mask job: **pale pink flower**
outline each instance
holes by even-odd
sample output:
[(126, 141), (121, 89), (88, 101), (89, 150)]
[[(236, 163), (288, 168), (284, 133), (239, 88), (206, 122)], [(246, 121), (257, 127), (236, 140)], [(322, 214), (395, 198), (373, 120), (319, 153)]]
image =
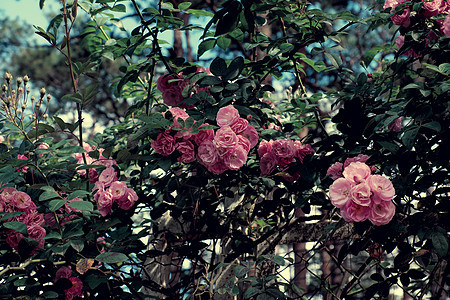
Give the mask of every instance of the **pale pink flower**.
[(104, 185), (104, 186), (108, 186), (113, 182), (117, 180), (117, 174), (113, 167), (106, 167), (108, 168), (104, 169), (98, 178), (98, 181)]
[(128, 210), (133, 206), (138, 199), (138, 197), (136, 193), (133, 189), (129, 188), (126, 191), (126, 197), (121, 197), (123, 198), (118, 199), (118, 204), (121, 209)]
[(109, 188), (110, 193), (111, 193), (113, 201), (114, 200), (118, 200), (122, 198), (127, 196), (127, 190), (128, 188), (126, 183), (121, 181), (114, 181)]
[(369, 176), (371, 174), (371, 170), (369, 166), (364, 163), (360, 162), (353, 162), (348, 165), (348, 166), (344, 168), (343, 175), (346, 179), (355, 184), (361, 183), (361, 182), (366, 180)]
[(342, 177), (343, 168), (343, 164), (341, 162), (337, 162), (335, 163), (329, 167), (326, 174), (330, 176), (333, 180), (335, 180)]
[(371, 208), (370, 213), (368, 218), (372, 223), (373, 224), (379, 226), (388, 224), (392, 219), (395, 213), (395, 205), (390, 201), (383, 201), (377, 204), (374, 203)]
[(358, 162), (365, 163), (370, 157), (368, 155), (360, 154), (355, 157), (349, 158), (344, 161), (343, 168), (345, 168), (353, 162)]
[[(37, 149), (41, 149), (45, 150), (50, 148), (49, 144), (47, 143), (41, 143), (37, 148)], [(40, 152), (39, 157), (43, 157), (43, 154), (45, 153), (41, 153)]]
[(34, 225), (28, 226), (27, 225), (28, 237), (33, 239), (37, 241), (38, 243), (38, 247), (40, 248), (44, 248), (44, 243), (45, 243), (44, 239), (46, 235), (46, 231), (45, 230), (42, 226), (35, 224)]
[(214, 139), (214, 141), (218, 147), (229, 149), (236, 147), (238, 140), (237, 136), (232, 130), (230, 126), (225, 125), (217, 130)]
[(206, 166), (212, 165), (219, 161), (219, 154), (216, 145), (210, 140), (206, 140), (198, 147), (197, 156), (197, 157), (200, 163)]
[(34, 203), (31, 199), (29, 195), (23, 192), (18, 191), (14, 191), (11, 197), (11, 203), (16, 207), (19, 209), (23, 210), (36, 209), (36, 205)]
[(261, 157), (260, 162), (261, 176), (266, 176), (271, 174), (277, 167), (279, 163), (278, 157), (272, 152), (267, 152)]
[(407, 1), (408, 0), (386, 0), (384, 5), (383, 8), (385, 9), (390, 7), (392, 8), (396, 8), (398, 5), (403, 3)]
[(272, 152), (272, 148), (273, 140), (268, 141), (264, 140), (262, 140), (259, 145), (258, 150), (258, 154), (261, 158), (262, 157), (267, 153), (268, 153)]
[(10, 203), (12, 200), (13, 193), (17, 191), (14, 187), (4, 187), (2, 190), (1, 196), (2, 198), (6, 203)]
[(156, 139), (157, 140), (151, 140), (151, 145), (155, 152), (164, 156), (167, 156), (171, 154), (175, 151), (175, 137), (171, 136), (169, 131), (166, 131), (159, 133)]
[(181, 154), (181, 156), (176, 159), (180, 162), (189, 163), (195, 161), (195, 156), (194, 145), (189, 141), (185, 141), (176, 144), (176, 148)]
[(351, 192), (352, 201), (359, 205), (364, 206), (370, 206), (371, 202), (371, 189), (367, 183), (366, 182), (362, 182), (352, 187)]
[(329, 190), (329, 196), (331, 201), (333, 205), (339, 208), (344, 208), (347, 203), (351, 197), (351, 195), (352, 183), (346, 179), (344, 178), (337, 178), (330, 187)]
[(369, 206), (362, 206), (352, 201), (348, 201), (347, 203), (341, 210), (342, 215), (347, 222), (361, 222), (367, 220), (369, 216), (371, 209)]
[(266, 128), (276, 130), (278, 131), (281, 131), (281, 127), (273, 123), (269, 123), (268, 127)]
[(237, 170), (242, 167), (245, 163), (247, 159), (247, 155), (248, 151), (247, 151), (241, 146), (237, 145), (237, 146), (229, 150), (222, 160), (224, 160), (224, 164), (231, 170)]
[(450, 36), (450, 14), (447, 14), (442, 24), (441, 29), (442, 33), (448, 36)]
[(246, 129), (242, 132), (240, 134), (245, 137), (250, 141), (250, 145), (252, 149), (254, 147), (258, 144), (259, 136), (259, 135), (255, 128), (251, 125), (249, 124)]
[(396, 120), (391, 123), (388, 127), (389, 130), (395, 132), (400, 132), (402, 127), (402, 117), (398, 117)]
[(243, 132), (248, 127), (248, 123), (249, 124), (247, 120), (243, 118), (239, 118), (237, 121), (230, 126), (233, 131), (237, 134), (239, 134)]
[(239, 112), (233, 105), (230, 105), (220, 108), (217, 114), (216, 119), (217, 124), (221, 127), (226, 126), (230, 126), (237, 122), (240, 117)]
[(97, 194), (99, 194), (98, 199), (98, 208), (102, 216), (106, 216), (107, 215), (111, 212), (111, 208), (113, 204), (114, 201), (113, 201), (111, 192), (108, 190), (104, 191), (98, 191)]
[(390, 201), (395, 195), (395, 190), (391, 181), (387, 178), (383, 176), (379, 175), (372, 175), (367, 179), (367, 183), (370, 187), (373, 193), (373, 200), (375, 203), (379, 203), (382, 201)]

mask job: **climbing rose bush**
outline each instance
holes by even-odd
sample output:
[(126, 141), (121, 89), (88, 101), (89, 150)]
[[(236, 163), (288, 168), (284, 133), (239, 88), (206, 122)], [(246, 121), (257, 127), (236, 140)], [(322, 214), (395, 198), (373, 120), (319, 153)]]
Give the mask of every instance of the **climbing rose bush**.
[(382, 175), (372, 174), (372, 168), (365, 163), (369, 157), (365, 155), (360, 155), (356, 157), (346, 160), (343, 164), (338, 162), (334, 164), (328, 169), (327, 173), (334, 181), (329, 190), (329, 195), (331, 202), (335, 207), (339, 208), (342, 216), (347, 222), (362, 222), (368, 219), (373, 224), (378, 226), (388, 224), (392, 219), (395, 213), (395, 205), (391, 202), (395, 195), (395, 190), (390, 180)]

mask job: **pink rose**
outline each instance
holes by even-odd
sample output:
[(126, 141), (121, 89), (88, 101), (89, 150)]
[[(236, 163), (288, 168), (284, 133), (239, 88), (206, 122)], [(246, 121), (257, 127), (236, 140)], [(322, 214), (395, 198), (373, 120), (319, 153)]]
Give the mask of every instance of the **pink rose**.
[(236, 135), (232, 130), (230, 126), (225, 125), (217, 130), (214, 139), (214, 141), (218, 147), (226, 149), (231, 149), (237, 146), (238, 139)]
[(349, 158), (344, 161), (344, 162), (343, 168), (345, 168), (353, 162), (358, 162), (365, 163), (370, 157), (366, 155), (362, 154), (360, 154), (355, 157)]
[(82, 290), (83, 288), (83, 284), (81, 280), (77, 277), (69, 277), (68, 279), (71, 281), (72, 285), (70, 288), (65, 290), (65, 300), (71, 300), (75, 297), (81, 297), (83, 294)]
[(170, 135), (170, 131), (166, 131), (159, 133), (156, 139), (157, 140), (151, 140), (151, 145), (155, 152), (164, 156), (167, 156), (171, 154), (175, 151), (175, 138)]
[(38, 243), (38, 247), (40, 248), (44, 248), (44, 243), (45, 243), (44, 239), (46, 235), (46, 232), (44, 228), (39, 225), (35, 224), (36, 225), (27, 226), (28, 233), (28, 237), (33, 239), (37, 241)]
[(7, 232), (7, 236), (6, 241), (10, 247), (16, 250), (18, 250), (18, 246), (20, 242), (23, 239), (24, 235), (14, 230), (10, 230), (8, 231)]
[(205, 140), (198, 148), (198, 150), (197, 157), (200, 163), (206, 166), (209, 166), (214, 164), (219, 161), (219, 154), (215, 144), (210, 140)]
[(118, 199), (118, 204), (121, 209), (125, 210), (129, 210), (135, 203), (138, 199), (138, 197), (136, 193), (133, 189), (129, 188), (126, 191), (126, 197), (121, 197), (123, 198)]
[(11, 203), (16, 207), (19, 209), (23, 210), (36, 209), (36, 205), (34, 203), (31, 199), (29, 195), (23, 192), (18, 191), (14, 191), (11, 197)]
[(108, 190), (104, 191), (98, 191), (97, 194), (99, 195), (98, 198), (98, 208), (101, 214), (101, 215), (105, 217), (106, 215), (110, 214), (112, 205), (114, 201), (113, 201), (111, 192)]
[[(401, 35), (399, 35), (396, 40), (396, 46), (400, 51), (404, 44), (405, 37)], [(413, 49), (409, 49), (409, 50), (403, 53), (404, 55), (412, 57), (419, 57), (419, 56)]]
[(372, 223), (373, 224), (378, 226), (388, 224), (392, 219), (395, 213), (395, 205), (390, 201), (383, 201), (377, 204), (373, 204), (371, 208), (370, 213), (368, 218)]
[(400, 132), (402, 127), (402, 117), (398, 117), (395, 121), (391, 123), (388, 127), (389, 130), (395, 132)]
[(295, 154), (294, 156), (298, 158), (301, 163), (303, 163), (304, 158), (308, 155), (313, 155), (315, 152), (311, 145), (308, 144), (304, 145), (299, 141), (294, 141), (294, 146), (296, 150), (295, 149)]
[(356, 185), (352, 187), (351, 192), (352, 201), (361, 206), (370, 206), (371, 202), (371, 189), (367, 183), (365, 182), (360, 182), (362, 183)]
[(223, 160), (224, 160), (224, 164), (231, 170), (237, 170), (242, 167), (245, 163), (247, 159), (247, 153), (248, 153), (243, 147), (238, 145), (234, 148), (230, 149), (224, 157)]
[(247, 120), (242, 118), (239, 118), (237, 121), (230, 126), (233, 131), (237, 134), (239, 134), (243, 132), (248, 126), (248, 124), (249, 124)]
[[(39, 149), (43, 149), (45, 150), (50, 148), (49, 144), (47, 143), (42, 143), (36, 148)], [(43, 157), (43, 154), (45, 153), (41, 153), (40, 152), (39, 157)]]
[(127, 190), (128, 188), (126, 183), (121, 181), (114, 181), (109, 188), (109, 193), (110, 191), (113, 200), (118, 200), (124, 197), (126, 197)]
[[(214, 136), (214, 131), (213, 129), (209, 129), (207, 130), (198, 130), (200, 131), (196, 134), (192, 136), (193, 140), (195, 143), (195, 144), (199, 146), (203, 141), (208, 140), (213, 140)], [(199, 129), (210, 124), (204, 123), (199, 128)]]
[(214, 164), (207, 166), (208, 170), (216, 175), (218, 175), (228, 170), (228, 168), (223, 161), (223, 160), (220, 159)]
[(171, 75), (166, 74), (157, 79), (157, 87), (162, 93), (164, 103), (170, 106), (177, 106), (183, 99), (182, 92), (187, 83), (178, 76), (175, 77)]
[(407, 1), (408, 0), (386, 0), (384, 5), (383, 8), (385, 9), (390, 7), (392, 8), (396, 8), (398, 5), (403, 3)]
[(60, 278), (64, 278), (68, 279), (72, 275), (72, 271), (70, 266), (63, 266), (57, 270), (55, 276), (54, 282), (57, 282)]
[(259, 136), (259, 135), (255, 128), (251, 125), (249, 124), (246, 129), (242, 132), (240, 134), (245, 137), (250, 141), (250, 145), (252, 149), (254, 147), (258, 144)]
[(91, 183), (95, 183), (97, 182), (99, 178), (99, 174), (98, 173), (94, 168), (90, 168), (89, 170), (88, 168), (89, 182)]
[(335, 163), (329, 167), (326, 174), (330, 176), (333, 180), (335, 180), (342, 177), (343, 168), (343, 164), (339, 162), (337, 162)]
[(181, 156), (176, 159), (180, 162), (189, 163), (195, 161), (195, 155), (194, 146), (190, 141), (187, 141), (183, 142), (177, 143), (176, 148), (181, 154)]
[(262, 157), (267, 153), (270, 153), (272, 150), (272, 146), (273, 142), (272, 140), (270, 141), (262, 140), (260, 144), (259, 145), (258, 150), (258, 154), (261, 158)]
[(378, 204), (379, 203), (383, 201), (390, 201), (395, 195), (395, 190), (391, 181), (387, 178), (383, 176), (379, 175), (372, 175), (367, 179), (367, 183), (370, 187), (373, 193), (373, 201)]
[(330, 187), (329, 190), (329, 196), (331, 201), (333, 205), (339, 208), (341, 208), (345, 207), (351, 196), (352, 183), (346, 179), (344, 178), (337, 178)]
[(407, 27), (409, 27), (411, 22), (410, 19), (410, 10), (409, 8), (405, 8), (402, 14), (395, 14), (391, 16), (391, 18), (392, 22), (396, 25), (400, 25), (406, 28)]
[(22, 222), (24, 223), (28, 226), (35, 225), (43, 226), (45, 222), (43, 215), (36, 210), (34, 209), (29, 211), (25, 214), (18, 217), (22, 217), (23, 215)]
[(348, 166), (344, 168), (343, 175), (346, 179), (355, 184), (358, 184), (367, 179), (371, 173), (371, 170), (369, 166), (364, 163), (358, 162), (353, 162), (348, 165)]
[(288, 139), (281, 139), (273, 141), (272, 146), (272, 151), (279, 159), (282, 158), (293, 158), (296, 152), (296, 149), (292, 140)]
[(267, 152), (261, 157), (260, 162), (261, 176), (266, 176), (270, 174), (277, 168), (278, 164), (279, 163), (278, 158), (275, 154), (271, 152)]
[(348, 222), (361, 222), (367, 220), (369, 216), (371, 209), (369, 206), (363, 206), (359, 205), (352, 201), (348, 201), (346, 205), (346, 206), (341, 209), (341, 213), (344, 219)]
[(436, 0), (432, 1), (424, 1), (422, 7), (425, 11), (423, 14), (424, 16), (428, 18), (439, 14), (443, 12), (445, 8), (445, 1), (441, 0)]
[(6, 187), (2, 189), (1, 197), (6, 203), (10, 203), (12, 201), (12, 197), (13, 193), (17, 191), (15, 188), (11, 187)]
[(450, 14), (447, 14), (442, 24), (441, 29), (442, 33), (446, 35), (450, 36)]
[[(22, 167), (18, 167), (17, 170), (20, 171), (24, 172), (25, 173), (28, 171), (28, 167), (24, 166)], [(28, 157), (24, 155), (18, 154), (17, 157), (17, 159), (26, 160), (28, 160)]]
[(241, 135), (238, 135), (238, 145), (243, 147), (243, 148), (246, 152), (248, 155), (248, 151), (249, 153), (251, 147), (250, 142), (249, 140)]
[(229, 105), (224, 107), (220, 108), (217, 114), (216, 119), (217, 124), (221, 127), (226, 126), (230, 126), (237, 122), (240, 117), (239, 112), (233, 105)]
[(104, 185), (104, 186), (108, 186), (113, 182), (117, 180), (117, 174), (113, 167), (109, 167), (105, 169), (104, 169), (98, 178), (98, 181)]

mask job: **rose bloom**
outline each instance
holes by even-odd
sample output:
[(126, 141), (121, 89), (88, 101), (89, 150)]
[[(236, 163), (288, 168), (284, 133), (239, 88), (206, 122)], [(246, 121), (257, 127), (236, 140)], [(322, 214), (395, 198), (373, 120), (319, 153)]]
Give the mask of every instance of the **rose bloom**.
[(410, 10), (409, 8), (405, 8), (402, 14), (395, 14), (391, 16), (391, 18), (392, 22), (396, 25), (400, 25), (406, 28), (407, 27), (409, 27), (411, 22), (410, 19)]
[(114, 181), (109, 188), (109, 193), (110, 191), (113, 200), (118, 200), (122, 198), (127, 196), (127, 190), (128, 188), (126, 183), (121, 181)]
[(12, 193), (11, 198), (11, 203), (16, 207), (19, 209), (23, 210), (36, 209), (36, 205), (34, 203), (31, 199), (29, 195), (23, 192), (17, 191), (16, 191)]
[(167, 156), (171, 154), (175, 151), (175, 138), (170, 135), (170, 131), (166, 131), (159, 133), (156, 139), (157, 140), (151, 140), (151, 145), (155, 152), (164, 156)]
[(104, 191), (98, 191), (97, 194), (99, 194), (98, 199), (98, 207), (101, 214), (101, 215), (105, 217), (107, 215), (111, 212), (111, 208), (114, 201), (113, 201), (111, 192), (108, 190)]
[(245, 163), (247, 159), (247, 154), (248, 152), (241, 146), (237, 145), (236, 147), (227, 152), (223, 159), (225, 165), (231, 170), (237, 170), (242, 167)]
[(395, 205), (390, 201), (384, 201), (377, 204), (373, 204), (370, 211), (369, 217), (368, 217), (372, 224), (379, 226), (388, 224), (392, 219), (395, 213)]
[(208, 170), (216, 175), (218, 175), (228, 170), (228, 167), (227, 167), (222, 159), (219, 159), (216, 163), (207, 166)]
[(296, 149), (293, 141), (289, 139), (281, 139), (273, 141), (272, 146), (272, 152), (279, 158), (293, 158), (296, 152)]
[(346, 179), (344, 178), (337, 178), (330, 187), (329, 190), (329, 196), (331, 201), (333, 205), (339, 208), (344, 208), (347, 203), (351, 197), (351, 195), (352, 183)]
[(249, 153), (251, 147), (250, 146), (250, 141), (246, 138), (241, 135), (236, 136), (238, 137), (238, 145), (243, 147), (247, 154), (248, 154), (248, 151)]
[(273, 153), (271, 152), (267, 152), (269, 153), (266, 153), (261, 157), (260, 162), (261, 176), (266, 176), (272, 173), (277, 167), (279, 163), (278, 157)]
[(294, 146), (296, 150), (295, 155), (300, 161), (302, 164), (304, 159), (307, 155), (313, 155), (315, 152), (311, 145), (307, 144), (305, 145), (300, 142), (301, 141), (294, 141)]
[(385, 9), (390, 7), (393, 8), (397, 7), (398, 5), (403, 3), (407, 1), (408, 0), (386, 0), (384, 5), (383, 8)]
[(364, 206), (370, 206), (371, 202), (371, 189), (367, 183), (365, 182), (361, 182), (361, 183), (356, 185), (352, 187), (351, 192), (352, 201), (359, 205)]
[(209, 140), (205, 140), (198, 148), (197, 155), (197, 157), (200, 163), (206, 166), (212, 165), (219, 161), (219, 154), (216, 146), (213, 141)]
[(355, 157), (349, 158), (344, 161), (344, 163), (343, 167), (345, 168), (353, 162), (358, 162), (365, 163), (370, 157), (368, 155), (360, 154)]
[(372, 175), (367, 179), (367, 183), (370, 187), (373, 193), (373, 201), (378, 204), (382, 201), (390, 201), (395, 195), (395, 190), (391, 181), (387, 178), (383, 176), (379, 175)]
[(397, 119), (388, 126), (388, 130), (392, 131), (393, 132), (400, 132), (402, 127), (402, 117), (398, 117)]
[(65, 293), (65, 300), (71, 300), (75, 297), (81, 297), (83, 294), (82, 290), (83, 288), (83, 284), (81, 280), (77, 277), (69, 277), (68, 279), (71, 281), (72, 285), (72, 287), (64, 291)]
[(446, 35), (450, 36), (450, 14), (447, 14), (442, 24), (441, 29), (442, 33)]
[(27, 226), (28, 236), (28, 237), (33, 239), (37, 241), (38, 243), (38, 247), (40, 248), (44, 248), (44, 243), (45, 243), (44, 239), (46, 235), (46, 232), (44, 228), (39, 225), (35, 224), (36, 225)]
[(36, 225), (43, 226), (45, 222), (43, 215), (36, 210), (34, 209), (27, 212), (28, 213), (18, 216), (23, 219), (21, 221), (27, 225)]
[[(195, 144), (199, 146), (203, 141), (208, 140), (213, 140), (214, 136), (214, 130), (213, 129), (209, 129), (205, 130), (199, 130), (198, 134), (192, 135), (192, 138), (195, 143)], [(200, 129), (205, 126), (209, 125), (208, 123), (204, 123), (198, 128)]]
[(356, 184), (360, 183), (368, 178), (371, 173), (371, 170), (369, 166), (364, 163), (358, 162), (352, 162), (346, 167), (345, 167), (343, 172), (343, 176), (351, 182)]
[(425, 11), (424, 11), (423, 15), (428, 18), (439, 14), (445, 11), (445, 4), (446, 4), (444, 0), (435, 0), (433, 1), (425, 1), (423, 2), (422, 7)]
[(61, 278), (67, 278), (71, 277), (72, 271), (70, 266), (63, 266), (57, 270), (55, 276), (54, 282), (56, 282)]
[(371, 209), (369, 206), (363, 206), (359, 205), (352, 201), (348, 201), (346, 205), (341, 209), (341, 213), (344, 218), (347, 222), (361, 222), (367, 220), (369, 216)]
[(119, 199), (118, 200), (118, 204), (121, 209), (128, 210), (132, 207), (133, 207), (134, 203), (138, 200), (138, 197), (136, 193), (133, 189), (129, 188), (127, 188), (126, 191), (126, 196)]
[(20, 242), (24, 236), (20, 233), (14, 230), (11, 230), (7, 231), (7, 236), (6, 241), (10, 247), (16, 250), (18, 250), (18, 246)]
[(273, 142), (272, 140), (270, 141), (262, 140), (259, 145), (258, 150), (258, 154), (261, 158), (262, 157), (267, 153), (270, 153), (272, 150), (272, 146)]
[(164, 103), (170, 106), (177, 106), (183, 99), (182, 92), (184, 88), (187, 84), (181, 77), (166, 74), (157, 79), (157, 87), (162, 93)]
[(330, 176), (333, 180), (335, 180), (342, 177), (343, 168), (343, 164), (339, 162), (337, 162), (335, 163), (329, 167), (326, 174)]
[(176, 148), (181, 154), (181, 156), (176, 159), (180, 162), (189, 163), (195, 161), (195, 156), (194, 145), (189, 141), (184, 141), (186, 142), (181, 142), (176, 144)]
[(229, 149), (234, 148), (237, 144), (238, 140), (237, 136), (232, 130), (230, 126), (223, 126), (217, 130), (214, 139), (214, 141), (218, 147)]
[[(25, 173), (27, 172), (29, 168), (25, 166), (17, 168), (18, 171), (21, 171)], [(28, 157), (24, 155), (18, 154), (17, 157), (17, 159), (26, 160), (28, 160)]]
[(246, 129), (242, 132), (240, 134), (245, 137), (250, 141), (250, 144), (251, 148), (255, 147), (257, 144), (259, 139), (259, 135), (255, 128), (251, 125), (249, 124)]
[(114, 169), (113, 167), (109, 167), (105, 169), (104, 169), (98, 178), (98, 181), (105, 185), (106, 186), (108, 186), (113, 182), (117, 180), (117, 174)]
[(247, 120), (242, 118), (239, 118), (237, 121), (230, 126), (233, 131), (237, 134), (239, 134), (243, 132), (248, 126), (248, 124), (249, 124)]
[(237, 122), (240, 117), (239, 112), (233, 105), (230, 105), (220, 108), (217, 114), (216, 119), (217, 124), (221, 127), (226, 126), (230, 126)]

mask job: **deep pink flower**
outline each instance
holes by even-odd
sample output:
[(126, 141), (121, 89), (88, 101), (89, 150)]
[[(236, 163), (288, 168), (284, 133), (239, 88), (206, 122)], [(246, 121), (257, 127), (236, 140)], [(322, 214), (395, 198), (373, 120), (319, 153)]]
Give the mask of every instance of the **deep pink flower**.
[(18, 250), (18, 246), (20, 242), (23, 239), (24, 235), (14, 230), (10, 230), (8, 231), (7, 232), (7, 236), (6, 241), (10, 247), (16, 250)]
[[(401, 35), (399, 35), (396, 40), (396, 45), (399, 50), (403, 47), (404, 43), (405, 37)], [(407, 56), (414, 57), (419, 57), (419, 55), (412, 49), (410, 49), (404, 53), (403, 54)]]
[(31, 199), (29, 195), (23, 192), (18, 191), (14, 191), (11, 196), (11, 202), (15, 207), (19, 209), (24, 210), (36, 209), (36, 205), (34, 203)]
[[(21, 167), (18, 167), (17, 170), (20, 171), (24, 172), (25, 173), (27, 172), (29, 168), (25, 166)], [(23, 160), (28, 160), (28, 157), (24, 155), (19, 154), (18, 153), (17, 158)]]
[(220, 148), (229, 149), (235, 148), (238, 142), (238, 139), (236, 135), (232, 130), (230, 126), (225, 125), (217, 130), (214, 139), (215, 144)]
[(279, 159), (282, 158), (293, 158), (296, 152), (296, 149), (292, 140), (288, 139), (281, 139), (273, 141), (272, 146), (272, 151)]
[(245, 163), (247, 159), (247, 155), (248, 151), (245, 150), (242, 146), (238, 145), (237, 146), (229, 150), (223, 159), (225, 165), (231, 170), (237, 170), (242, 167)]
[(181, 157), (180, 155), (177, 160), (180, 162), (189, 163), (195, 161), (195, 156), (194, 145), (189, 141), (185, 141), (176, 144), (176, 149), (181, 153)]
[(343, 168), (343, 164), (340, 162), (336, 162), (328, 168), (327, 173), (333, 180), (335, 180), (342, 177)]
[(373, 201), (378, 204), (379, 203), (383, 201), (390, 201), (395, 195), (395, 190), (391, 181), (387, 178), (383, 176), (379, 175), (372, 175), (367, 179), (367, 183), (370, 187), (373, 193)]
[(64, 291), (65, 293), (65, 300), (71, 300), (75, 297), (81, 297), (83, 294), (82, 290), (83, 288), (83, 284), (81, 280), (77, 277), (69, 277), (68, 279), (71, 281), (72, 285), (72, 287)]
[(410, 18), (410, 10), (409, 8), (405, 8), (402, 14), (395, 14), (391, 16), (391, 18), (392, 22), (396, 25), (400, 25), (406, 28), (407, 27), (409, 27), (411, 23)]
[(247, 128), (249, 123), (248, 122), (246, 119), (240, 118), (237, 121), (230, 126), (233, 131), (237, 134), (239, 134), (243, 132)]
[(127, 196), (127, 190), (128, 188), (126, 183), (121, 181), (114, 181), (109, 188), (109, 192), (111, 193), (112, 199), (116, 201), (122, 198)]
[(217, 114), (216, 119), (217, 124), (221, 127), (226, 126), (230, 126), (237, 122), (240, 117), (239, 112), (233, 105), (230, 105), (220, 108)]
[(307, 144), (303, 144), (299, 141), (294, 141), (295, 153), (295, 157), (297, 157), (302, 164), (304, 159), (307, 155), (313, 155), (315, 152), (311, 145)]
[(126, 191), (126, 197), (121, 197), (123, 198), (118, 199), (118, 204), (121, 209), (128, 210), (133, 206), (138, 199), (138, 197), (136, 193), (133, 189), (129, 188)]
[(27, 225), (28, 237), (33, 239), (37, 241), (38, 242), (38, 246), (39, 248), (43, 248), (45, 243), (44, 239), (46, 235), (46, 232), (44, 228), (39, 225), (35, 224), (34, 225), (28, 226)]
[(364, 163), (360, 162), (353, 162), (348, 165), (348, 166), (344, 168), (343, 175), (346, 179), (355, 184), (358, 184), (367, 179), (371, 173), (370, 167)]
[(247, 138), (241, 135), (237, 135), (238, 139), (238, 145), (242, 146), (248, 155), (248, 151), (249, 152), (251, 147), (250, 142)]
[(245, 137), (250, 141), (250, 145), (252, 149), (254, 147), (258, 144), (259, 136), (259, 135), (255, 128), (251, 125), (249, 124), (246, 129), (242, 132), (240, 134)]
[(375, 225), (384, 225), (389, 223), (392, 219), (395, 213), (395, 205), (390, 201), (383, 201), (377, 204), (374, 203), (371, 208), (369, 216), (369, 220)]
[(329, 196), (331, 201), (333, 205), (339, 208), (344, 208), (347, 203), (351, 197), (351, 195), (352, 183), (346, 179), (344, 178), (337, 178), (330, 187), (329, 190)]
[(58, 281), (60, 278), (64, 278), (68, 279), (72, 275), (72, 271), (70, 266), (63, 266), (57, 270), (55, 276), (54, 282)]
[(34, 209), (30, 210), (26, 213), (18, 217), (22, 219), (21, 221), (27, 225), (27, 226), (36, 225), (43, 226), (45, 222), (43, 214), (39, 213), (37, 210)]
[(371, 190), (369, 186), (366, 182), (362, 182), (352, 187), (351, 192), (352, 201), (361, 206), (370, 206), (371, 202)]
[[(208, 140), (213, 140), (214, 136), (214, 130), (213, 129), (209, 129), (205, 130), (199, 130), (198, 134), (192, 135), (192, 138), (195, 143), (195, 144), (199, 146), (203, 141)], [(203, 123), (199, 128), (199, 129), (210, 124), (206, 123)]]
[(271, 174), (277, 167), (279, 163), (278, 157), (272, 152), (267, 152), (261, 157), (260, 162), (261, 176), (266, 176)]
[(157, 87), (162, 93), (164, 103), (170, 106), (177, 106), (183, 99), (182, 92), (184, 88), (187, 84), (180, 76), (175, 76), (166, 74), (158, 78), (157, 83)]
[(113, 167), (109, 167), (105, 169), (104, 169), (98, 178), (98, 181), (104, 185), (104, 186), (108, 186), (113, 182), (117, 180), (117, 174)]
[(434, 0), (432, 1), (424, 1), (422, 7), (425, 11), (424, 11), (423, 15), (428, 18), (439, 14), (443, 12), (445, 9), (445, 4), (446, 4), (444, 0)]
[(450, 14), (447, 14), (442, 24), (441, 29), (442, 33), (446, 35), (450, 36)]
[(259, 145), (258, 150), (258, 154), (261, 158), (262, 157), (267, 153), (273, 152), (272, 151), (272, 146), (273, 142), (271, 139), (270, 141), (262, 140)]
[(218, 162), (219, 160), (219, 154), (216, 146), (212, 140), (206, 140), (198, 147), (197, 156), (197, 157), (200, 163), (206, 166), (209, 166), (214, 164)]
[(164, 156), (167, 156), (171, 154), (175, 151), (175, 139), (174, 137), (170, 135), (170, 131), (165, 131), (160, 133), (159, 133), (156, 139), (157, 140), (151, 140), (151, 145), (155, 152)]
[(208, 170), (216, 175), (218, 175), (228, 170), (228, 167), (227, 167), (222, 159), (219, 159), (216, 163), (207, 166)]

